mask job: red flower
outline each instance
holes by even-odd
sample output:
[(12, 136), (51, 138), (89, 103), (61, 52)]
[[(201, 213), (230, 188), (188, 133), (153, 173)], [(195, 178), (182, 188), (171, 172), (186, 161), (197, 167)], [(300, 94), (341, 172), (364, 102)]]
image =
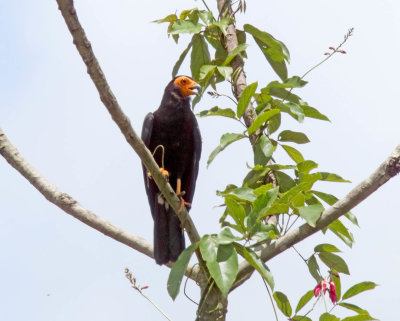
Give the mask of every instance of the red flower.
[(336, 287), (333, 281), (331, 279), (329, 286), (330, 284), (329, 296), (333, 304), (335, 304), (337, 301)]
[(320, 292), (322, 287), (321, 283), (320, 281), (314, 289), (314, 296), (316, 297), (318, 296)]

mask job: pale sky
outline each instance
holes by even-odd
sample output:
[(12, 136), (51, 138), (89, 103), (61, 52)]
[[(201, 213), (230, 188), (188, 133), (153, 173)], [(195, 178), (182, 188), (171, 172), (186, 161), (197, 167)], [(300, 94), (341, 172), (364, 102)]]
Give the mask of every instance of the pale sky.
[[(33, 166), (62, 191), (70, 194), (84, 206), (116, 225), (151, 241), (153, 224), (143, 186), (139, 159), (124, 139), (101, 102), (54, 1), (2, 1), (0, 5), (0, 93), (1, 101), (0, 125), (10, 140)], [(400, 43), (400, 4), (397, 0), (375, 1), (345, 1), (290, 0), (286, 1), (247, 1), (248, 12), (238, 16), (237, 27), (249, 23), (272, 34), (287, 45), (292, 57), (288, 75), (300, 75), (323, 58), (328, 47), (338, 45), (350, 26), (355, 28), (354, 35), (344, 47), (347, 55), (338, 55), (305, 78), (310, 84), (295, 92), (330, 118), (332, 123), (308, 119), (301, 125), (284, 116), (282, 128), (303, 131), (310, 137), (311, 144), (297, 146), (304, 156), (319, 163), (319, 169), (339, 174), (353, 183), (319, 183), (318, 189), (342, 197), (380, 165), (400, 141), (400, 111), (397, 99)], [(140, 284), (150, 286), (145, 292), (174, 320), (194, 320), (196, 308), (181, 292), (175, 303), (169, 298), (166, 288), (169, 269), (157, 265), (150, 259), (86, 226), (50, 203), (1, 158), (0, 163), (0, 321), (165, 320), (162, 316), (130, 286), (124, 275), (124, 267), (130, 268)], [(159, 106), (164, 88), (171, 78), (171, 70), (180, 53), (187, 44), (188, 36), (182, 36), (178, 46), (166, 36), (166, 26), (149, 23), (171, 13), (196, 6), (203, 9), (202, 1), (111, 1), (76, 1), (77, 12), (113, 91), (136, 131), (140, 132), (145, 115)], [(341, 249), (352, 274), (342, 277), (342, 290), (362, 281), (373, 281), (381, 285), (348, 301), (367, 309), (374, 317), (387, 321), (397, 321), (400, 281), (399, 178), (397, 176), (355, 209), (361, 228), (356, 228), (345, 221), (357, 240), (352, 249), (328, 232), (326, 238), (319, 233), (296, 247), (308, 258), (315, 245), (324, 242), (333, 243)], [(191, 215), (201, 234), (218, 232), (221, 209), (213, 207), (222, 203), (214, 192), (230, 183), (239, 184), (247, 171), (246, 162), (253, 163), (249, 141), (243, 141), (228, 148), (206, 169), (207, 156), (218, 144), (222, 133), (243, 130), (232, 121), (216, 118), (199, 119), (203, 140), (203, 151), (198, 182)], [(302, 294), (314, 287), (315, 283), (302, 260), (291, 249), (267, 263), (275, 278), (276, 290), (286, 292), (294, 309)], [(227, 320), (274, 319), (266, 290), (257, 274), (230, 295)], [(276, 78), (253, 40), (249, 36), (248, 60), (245, 67), (249, 83), (257, 80), (264, 86)], [(199, 111), (218, 105), (222, 108), (233, 107), (229, 100), (205, 98), (195, 107)], [(195, 300), (199, 299), (198, 287), (188, 282), (187, 294)], [(274, 158), (282, 164), (290, 160), (279, 151)], [(343, 317), (353, 314), (336, 307), (333, 313)], [(323, 304), (318, 304), (313, 320), (324, 311)], [(186, 62), (179, 73), (189, 74), (190, 70)], [(220, 91), (229, 94), (227, 88), (221, 86)]]

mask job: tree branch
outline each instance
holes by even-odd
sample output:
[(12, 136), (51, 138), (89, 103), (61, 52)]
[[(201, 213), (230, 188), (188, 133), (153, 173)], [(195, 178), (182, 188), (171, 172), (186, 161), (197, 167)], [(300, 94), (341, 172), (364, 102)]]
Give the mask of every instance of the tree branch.
[[(23, 176), (49, 201), (65, 212), (89, 226), (95, 229), (109, 237), (128, 246), (137, 251), (153, 259), (154, 257), (152, 244), (146, 240), (136, 235), (130, 233), (114, 225), (110, 222), (100, 217), (91, 211), (85, 208), (73, 198), (69, 195), (60, 191), (57, 187), (45, 178), (22, 157), (18, 150), (14, 147), (0, 128), (0, 153), (7, 161), (15, 169)], [(193, 280), (198, 281), (198, 270), (194, 270), (190, 264), (185, 271), (185, 275)], [(173, 264), (167, 264), (169, 268)]]
[[(233, 69), (233, 73), (238, 72), (237, 77), (232, 86), (233, 93), (236, 99), (239, 99), (243, 91), (247, 85), (246, 76), (243, 68), (244, 62), (242, 57), (239, 53), (231, 62), (231, 66)], [(234, 24), (230, 24), (227, 28), (225, 38), (225, 47), (229, 55), (238, 45), (238, 41), (236, 32), (236, 28)], [(228, 16), (234, 18), (234, 13), (231, 6), (231, 1), (223, 0), (217, 0), (217, 4), (220, 15), (226, 14)], [(252, 103), (250, 102), (243, 115), (243, 118), (247, 127), (250, 127), (256, 117), (256, 115)], [(254, 145), (256, 137), (253, 133), (250, 137), (250, 142)]]
[[(160, 190), (168, 202), (177, 214), (188, 235), (191, 242), (194, 243), (200, 240), (200, 236), (185, 207), (179, 214), (180, 200), (165, 178), (161, 175), (160, 170), (151, 153), (146, 147), (143, 142), (132, 127), (129, 119), (122, 110), (108, 84), (104, 74), (92, 49), (91, 44), (87, 38), (85, 32), (80, 23), (72, 0), (57, 0), (58, 5), (63, 17), (73, 38), (73, 42), (87, 67), (87, 71), (95, 85), (100, 95), (101, 100), (118, 126), (128, 142), (138, 155), (145, 166), (151, 173), (152, 177)], [(204, 266), (200, 253), (196, 252), (200, 265)]]
[[(400, 145), (398, 145), (391, 155), (366, 179), (358, 185), (343, 198), (324, 211), (314, 228), (307, 224), (304, 224), (288, 233), (280, 238), (274, 243), (264, 248), (257, 253), (261, 258), (265, 262), (279, 254), (325, 227), (349, 211), (377, 190), (381, 186), (400, 172)], [(249, 278), (255, 269), (246, 261), (240, 264), (237, 279), (231, 290), (233, 290)]]

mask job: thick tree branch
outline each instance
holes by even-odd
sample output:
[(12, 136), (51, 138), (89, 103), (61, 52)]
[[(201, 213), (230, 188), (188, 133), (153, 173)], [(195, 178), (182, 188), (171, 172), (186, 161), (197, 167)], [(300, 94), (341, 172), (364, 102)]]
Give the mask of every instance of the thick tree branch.
[[(246, 76), (243, 68), (244, 64), (243, 59), (239, 53), (232, 61), (231, 64), (233, 71), (238, 73), (236, 80), (233, 84), (233, 93), (238, 100), (247, 85)], [(238, 45), (238, 40), (236, 32), (236, 28), (234, 24), (230, 24), (226, 30), (225, 41), (225, 47), (228, 53), (231, 53)], [(226, 15), (229, 17), (235, 18), (234, 13), (231, 6), (231, 1), (223, 0), (217, 0), (217, 4), (220, 15)], [(243, 116), (243, 118), (247, 127), (250, 127), (256, 117), (253, 105), (250, 102)], [(249, 138), (253, 146), (255, 142), (256, 135), (252, 134)]]
[(67, 213), (86, 224), (108, 236), (146, 255), (153, 258), (153, 247), (149, 242), (142, 238), (127, 232), (117, 227), (86, 209), (69, 195), (58, 190), (57, 187), (47, 180), (21, 156), (19, 152), (9, 141), (0, 128), (0, 153), (7, 161), (14, 168), (22, 175), (49, 201), (54, 204)]
[[(172, 207), (177, 213), (192, 243), (199, 241), (200, 237), (195, 226), (186, 209), (179, 213), (180, 201), (172, 188), (161, 174), (159, 168), (150, 152), (136, 133), (132, 127), (129, 119), (122, 110), (110, 88), (103, 72), (82, 27), (78, 19), (76, 11), (74, 7), (73, 0), (57, 0), (58, 5), (70, 32), (73, 38), (73, 42), (87, 67), (87, 71), (95, 85), (100, 95), (101, 100), (118, 126), (128, 142), (138, 155), (143, 163), (150, 172), (159, 189)], [(205, 266), (198, 251), (196, 252), (200, 265)]]
[[(85, 208), (69, 195), (58, 190), (56, 186), (50, 182), (45, 178), (22, 157), (18, 150), (14, 147), (0, 128), (0, 153), (7, 161), (15, 169), (23, 176), (49, 201), (70, 215), (111, 238), (126, 245), (151, 258), (154, 258), (153, 251), (153, 245), (146, 240), (136, 235), (130, 233), (114, 225), (110, 222), (100, 217), (91, 211)], [(194, 271), (192, 266), (188, 266), (185, 273), (186, 276), (196, 281), (198, 272)], [(171, 263), (167, 265), (171, 268)]]
[[(283, 236), (274, 243), (258, 252), (262, 260), (265, 262), (269, 260), (299, 242), (319, 231), (349, 211), (354, 207), (364, 200), (389, 180), (400, 172), (400, 145), (398, 145), (392, 154), (366, 179), (358, 185), (343, 198), (324, 211), (314, 228), (307, 224), (304, 224)], [(237, 279), (232, 289), (236, 288), (250, 277), (254, 270), (252, 266), (247, 262), (240, 263)]]

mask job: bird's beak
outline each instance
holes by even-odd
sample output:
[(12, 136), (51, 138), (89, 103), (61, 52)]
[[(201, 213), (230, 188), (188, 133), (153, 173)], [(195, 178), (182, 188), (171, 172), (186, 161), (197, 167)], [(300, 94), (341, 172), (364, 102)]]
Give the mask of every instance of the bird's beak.
[[(190, 88), (192, 91), (194, 95), (199, 96), (200, 96), (200, 95), (202, 88), (199, 84), (195, 83), (197, 84)], [(196, 92), (193, 90), (197, 90), (197, 92)]]

